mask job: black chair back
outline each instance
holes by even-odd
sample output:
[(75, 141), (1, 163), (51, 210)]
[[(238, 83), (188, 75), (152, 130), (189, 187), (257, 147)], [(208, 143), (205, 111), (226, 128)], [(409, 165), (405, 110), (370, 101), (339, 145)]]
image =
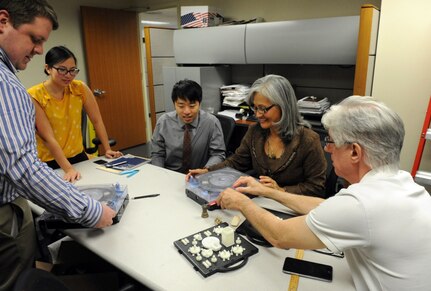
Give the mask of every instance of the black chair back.
[(343, 178), (338, 177), (336, 173), (332, 163), (331, 156), (329, 153), (325, 152), (325, 157), (327, 161), (327, 168), (326, 177), (324, 199), (334, 196), (337, 193), (343, 188), (345, 187), (345, 182)]
[[(91, 140), (91, 142), (95, 145), (92, 147), (90, 147), (87, 140), (88, 120), (86, 111), (82, 108), (81, 126), (84, 148), (86, 153), (91, 155), (95, 153), (98, 149), (101, 144), (100, 138), (96, 137)], [(108, 142), (111, 147), (115, 146), (117, 142), (116, 141), (115, 139), (111, 138), (109, 138)]]
[(230, 117), (223, 115), (216, 114), (215, 116), (217, 117), (221, 124), (222, 129), (224, 137), (224, 141), (225, 143), (226, 149), (228, 149), (229, 143), (234, 131), (236, 124), (234, 119)]

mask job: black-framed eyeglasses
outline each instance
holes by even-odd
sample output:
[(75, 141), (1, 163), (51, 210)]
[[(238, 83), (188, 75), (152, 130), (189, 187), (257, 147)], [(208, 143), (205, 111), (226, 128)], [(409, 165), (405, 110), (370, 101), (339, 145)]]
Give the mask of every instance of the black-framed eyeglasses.
[(255, 112), (257, 112), (263, 114), (267, 113), (269, 110), (275, 106), (277, 105), (275, 104), (273, 104), (267, 107), (261, 105), (259, 106), (254, 106), (250, 108)]
[(331, 138), (329, 135), (327, 136), (325, 136), (324, 139), (325, 145), (333, 144), (335, 143)]
[[(334, 142), (329, 135), (328, 135), (324, 137), (325, 146), (328, 146), (330, 144), (335, 144), (335, 140)], [(342, 144), (352, 144), (352, 142), (345, 142)]]
[(56, 69), (59, 74), (62, 75), (67, 75), (68, 72), (71, 76), (77, 76), (80, 71), (80, 69), (76, 68), (68, 69), (64, 67), (55, 67), (53, 66), (52, 68)]

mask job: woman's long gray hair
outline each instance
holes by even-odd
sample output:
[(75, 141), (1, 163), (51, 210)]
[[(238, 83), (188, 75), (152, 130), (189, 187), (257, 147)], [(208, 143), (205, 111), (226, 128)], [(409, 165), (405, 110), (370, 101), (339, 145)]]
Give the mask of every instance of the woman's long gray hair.
[(282, 139), (290, 141), (297, 132), (301, 126), (310, 126), (302, 117), (299, 112), (297, 104), (297, 99), (294, 91), (289, 81), (282, 76), (276, 75), (267, 75), (255, 81), (252, 86), (246, 101), (252, 107), (254, 103), (254, 97), (256, 93), (259, 93), (271, 101), (271, 103), (277, 105), (281, 110), (281, 120), (274, 124), (279, 130), (279, 134)]

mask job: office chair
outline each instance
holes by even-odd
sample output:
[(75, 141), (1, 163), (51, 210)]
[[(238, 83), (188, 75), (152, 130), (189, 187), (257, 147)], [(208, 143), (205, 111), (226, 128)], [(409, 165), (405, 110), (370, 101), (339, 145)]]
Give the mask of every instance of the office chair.
[[(97, 152), (98, 149), (101, 144), (101, 143), (100, 139), (96, 137), (92, 139), (92, 143), (94, 144), (94, 147), (88, 147), (90, 146), (86, 144), (86, 139), (88, 127), (88, 124), (87, 115), (84, 109), (83, 108), (82, 113), (81, 128), (85, 152), (91, 155)], [(109, 138), (108, 142), (111, 147), (112, 147), (117, 144), (115, 139), (113, 139)]]
[[(99, 145), (101, 145), (101, 142), (99, 138), (96, 137), (92, 139), (92, 143), (94, 144), (94, 147), (85, 147), (85, 152), (88, 154), (94, 154), (98, 149)], [(108, 141), (109, 144), (112, 148), (115, 144), (116, 146), (116, 140), (110, 138)]]
[(229, 155), (231, 154), (228, 150), (229, 143), (234, 131), (236, 124), (234, 119), (230, 117), (223, 115), (216, 114), (215, 116), (217, 117), (220, 122), (222, 128), (226, 150), (226, 154)]

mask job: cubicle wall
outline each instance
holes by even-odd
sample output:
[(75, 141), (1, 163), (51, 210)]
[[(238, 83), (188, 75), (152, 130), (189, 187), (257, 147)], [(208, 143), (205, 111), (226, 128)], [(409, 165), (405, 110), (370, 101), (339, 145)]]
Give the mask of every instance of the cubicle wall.
[(360, 21), (360, 16), (344, 16), (324, 18), (248, 24), (244, 25), (215, 27), (198, 29), (178, 30), (174, 32), (174, 51), (176, 63), (182, 66), (196, 66), (229, 64), (232, 69), (232, 83), (251, 84), (254, 80), (267, 74), (278, 74), (286, 77), (293, 85), (298, 98), (306, 96), (328, 97), (331, 103), (336, 103), (344, 98), (353, 94), (353, 88)]
[(344, 98), (353, 94), (353, 84), (355, 69), (355, 65), (304, 65), (282, 64), (267, 64), (263, 65), (232, 65), (232, 83), (243, 83), (250, 84), (258, 78), (268, 74), (277, 74), (286, 77), (291, 83), (294, 88), (298, 99), (308, 96), (328, 97), (331, 104), (337, 103)]
[(164, 81), (165, 111), (171, 111), (175, 109), (171, 100), (171, 95), (172, 89), (175, 83), (186, 78), (195, 81), (202, 86), (203, 96), (201, 105), (201, 109), (214, 113), (220, 112), (221, 106), (220, 87), (231, 83), (231, 68), (228, 66), (210, 66), (206, 67), (163, 67), (163, 73)]
[[(275, 22), (230, 26), (215, 27), (174, 31), (173, 39), (175, 62), (186, 70), (190, 70), (193, 66), (199, 71), (203, 65), (216, 67), (224, 65), (228, 65), (231, 69), (231, 84), (251, 84), (257, 79), (268, 74), (278, 74), (284, 76), (292, 83), (298, 99), (308, 96), (327, 97), (332, 105), (353, 94), (355, 78), (366, 78), (362, 70), (358, 72), (357, 48), (362, 46), (363, 38), (358, 38), (359, 29), (366, 21), (361, 13), (361, 16), (348, 16)], [(209, 98), (214, 98), (213, 102), (222, 97), (212, 94)], [(165, 102), (168, 97), (169, 90), (165, 88)], [(166, 103), (165, 110), (170, 109)], [(363, 9), (371, 8), (365, 5)], [(362, 68), (362, 62), (358, 62)], [(376, 33), (375, 29), (371, 31)]]

